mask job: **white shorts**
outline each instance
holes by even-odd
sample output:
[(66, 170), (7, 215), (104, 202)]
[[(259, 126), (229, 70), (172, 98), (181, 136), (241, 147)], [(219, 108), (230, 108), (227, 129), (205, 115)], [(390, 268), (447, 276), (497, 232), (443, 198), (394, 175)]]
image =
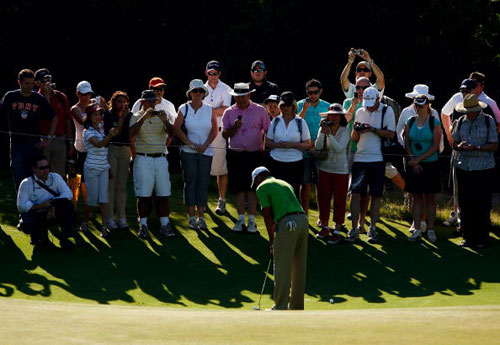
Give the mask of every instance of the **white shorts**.
[(214, 176), (226, 175), (228, 172), (227, 168), (226, 151), (226, 140), (222, 137), (222, 133), (220, 131), (217, 136), (212, 143), (211, 146), (214, 147), (215, 154), (212, 161), (211, 169), (210, 174)]
[(86, 204), (94, 207), (100, 204), (104, 204), (108, 203), (108, 195), (109, 173), (109, 169), (100, 170), (84, 167), (84, 174), (86, 178), (85, 180), (87, 192), (87, 200)]
[(135, 193), (137, 197), (151, 197), (154, 191), (158, 197), (167, 197), (171, 195), (171, 185), (168, 167), (168, 162), (166, 156), (153, 158), (139, 155), (135, 156), (133, 167), (133, 176)]
[(386, 163), (385, 166), (385, 177), (389, 178), (387, 179), (391, 179), (393, 178), (399, 174), (398, 170), (390, 163)]

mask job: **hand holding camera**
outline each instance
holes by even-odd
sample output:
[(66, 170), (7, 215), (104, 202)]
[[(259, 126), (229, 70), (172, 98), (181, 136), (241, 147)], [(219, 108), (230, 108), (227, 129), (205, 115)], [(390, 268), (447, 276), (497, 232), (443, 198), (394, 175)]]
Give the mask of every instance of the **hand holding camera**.
[(354, 130), (362, 134), (368, 132), (368, 131), (372, 131), (372, 127), (368, 124), (364, 123), (356, 122), (354, 124)]

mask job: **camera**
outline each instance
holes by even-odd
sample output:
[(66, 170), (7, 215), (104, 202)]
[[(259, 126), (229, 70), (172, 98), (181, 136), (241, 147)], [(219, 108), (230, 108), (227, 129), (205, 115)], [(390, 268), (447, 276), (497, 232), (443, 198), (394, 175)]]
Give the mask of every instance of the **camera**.
[(323, 124), (327, 126), (330, 126), (334, 124), (334, 122), (332, 121), (327, 120), (323, 120), (322, 123)]
[(420, 151), (421, 149), (422, 151), (422, 145), (420, 143), (416, 143), (415, 146), (416, 149)]
[(361, 55), (362, 49), (354, 49), (353, 52), (355, 55)]
[(242, 115), (238, 115), (237, 118), (238, 120), (242, 120)]
[(358, 131), (360, 132), (369, 128), (371, 127), (367, 124), (362, 123), (358, 122), (355, 122), (354, 125), (354, 130)]
[(157, 110), (151, 112), (153, 113), (150, 113), (154, 116), (158, 116), (160, 113), (160, 111), (155, 111)]

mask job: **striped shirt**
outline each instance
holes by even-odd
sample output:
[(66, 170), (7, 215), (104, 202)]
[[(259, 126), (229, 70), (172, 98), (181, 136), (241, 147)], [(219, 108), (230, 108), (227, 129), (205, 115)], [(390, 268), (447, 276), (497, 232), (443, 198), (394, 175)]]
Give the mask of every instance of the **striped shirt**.
[[(154, 116), (143, 122), (143, 123), (137, 134), (135, 136), (135, 151), (138, 153), (146, 153), (150, 154), (159, 153), (166, 153), (166, 128), (158, 116)], [(145, 111), (141, 109), (130, 118), (130, 128), (144, 115)]]
[(108, 160), (108, 150), (107, 146), (99, 147), (94, 146), (90, 141), (91, 138), (96, 138), (99, 142), (105, 138), (104, 129), (102, 123), (97, 130), (91, 126), (83, 131), (83, 138), (85, 147), (87, 151), (87, 156), (84, 165), (87, 169), (93, 169), (100, 170), (109, 169), (110, 167)]
[[(481, 146), (490, 143), (494, 143), (498, 142), (496, 123), (490, 115), (486, 115), (490, 124), (488, 130), (485, 120), (485, 115), (482, 111), (477, 118), (473, 120), (471, 120), (465, 116), (462, 120), (456, 120), (459, 121), (463, 121), (459, 129), (459, 123), (456, 125), (452, 133), (453, 139), (458, 143), (465, 141), (470, 145)], [(458, 151), (458, 161), (457, 168), (467, 171), (471, 171), (491, 169), (495, 166), (494, 152), (480, 151)]]

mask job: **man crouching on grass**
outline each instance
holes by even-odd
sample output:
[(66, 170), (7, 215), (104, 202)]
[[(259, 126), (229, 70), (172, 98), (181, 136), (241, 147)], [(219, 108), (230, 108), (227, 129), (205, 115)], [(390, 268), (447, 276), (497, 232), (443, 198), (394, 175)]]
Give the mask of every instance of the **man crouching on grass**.
[[(255, 188), (258, 200), (262, 208), (262, 212), (269, 237), (270, 250), (274, 257), (274, 264), (275, 284), (273, 296), (275, 304), (272, 310), (304, 310), (304, 300), (308, 231), (308, 221), (304, 211), (295, 195), (292, 186), (283, 180), (272, 177), (268, 169), (262, 166), (255, 169), (252, 173), (252, 181), (251, 188)], [(291, 288), (291, 299), (290, 296), (290, 286)]]

